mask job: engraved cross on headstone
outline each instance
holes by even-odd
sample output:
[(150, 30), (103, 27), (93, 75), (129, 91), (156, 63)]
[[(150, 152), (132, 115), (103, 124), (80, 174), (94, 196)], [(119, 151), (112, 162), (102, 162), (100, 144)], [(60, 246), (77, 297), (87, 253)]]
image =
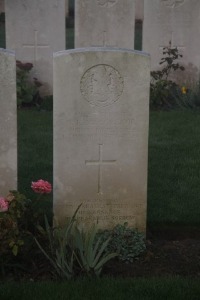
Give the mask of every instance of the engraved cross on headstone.
[(98, 166), (98, 194), (101, 194), (102, 192), (102, 166), (107, 165), (111, 165), (116, 163), (116, 160), (103, 160), (103, 145), (101, 144), (99, 144), (99, 156), (98, 160), (87, 160), (86, 159), (85, 164), (88, 165)]
[(92, 45), (92, 47), (117, 47), (116, 43), (115, 45), (109, 44), (109, 41), (107, 41), (107, 33), (108, 32), (104, 31), (101, 33), (102, 37), (102, 42), (99, 43), (101, 44)]
[(177, 45), (174, 41), (174, 33), (172, 30), (171, 35), (171, 39), (169, 41), (168, 45), (163, 45), (159, 46), (159, 49), (162, 50), (164, 50), (162, 49), (168, 47), (172, 49), (172, 48), (176, 48), (182, 50), (186, 49), (185, 48), (185, 46), (183, 45)]
[(23, 44), (24, 49), (25, 48), (34, 49), (34, 56), (33, 58), (34, 66), (36, 66), (38, 58), (38, 49), (44, 48), (48, 48), (51, 46), (47, 45), (43, 45), (38, 43), (38, 32), (36, 29), (34, 32), (34, 43), (32, 44)]

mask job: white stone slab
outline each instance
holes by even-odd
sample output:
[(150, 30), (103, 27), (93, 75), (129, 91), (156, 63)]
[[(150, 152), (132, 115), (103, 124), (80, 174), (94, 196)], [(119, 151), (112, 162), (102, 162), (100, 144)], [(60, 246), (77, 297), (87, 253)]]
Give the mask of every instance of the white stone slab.
[(150, 66), (149, 56), (135, 51), (120, 49), (94, 48), (57, 52), (54, 56), (54, 213), (56, 218), (62, 224), (67, 217), (71, 216), (79, 204), (83, 203), (79, 215), (79, 220), (87, 226), (98, 220), (100, 227), (105, 228), (111, 227), (117, 224), (127, 222), (145, 232), (146, 224), (147, 170), (148, 126)]
[(135, 17), (135, 0), (76, 0), (75, 5), (75, 48), (86, 47), (91, 47), (95, 46), (104, 47), (120, 47), (134, 49), (134, 39)]
[(32, 75), (37, 78), (43, 83), (42, 92), (48, 94), (52, 94), (52, 85), (53, 77), (52, 62), (53, 52), (59, 51), (65, 49), (65, 0), (11, 0), (7, 0), (5, 8), (6, 10), (6, 47), (16, 51), (16, 59), (25, 62), (30, 62), (34, 64), (34, 69)]
[(16, 94), (16, 65), (14, 53), (4, 49), (0, 49), (0, 103), (1, 107), (0, 112), (0, 138), (1, 142), (0, 149), (0, 196), (6, 196), (9, 190), (13, 190), (17, 189), (17, 114), (16, 107), (17, 109)]
[(185, 67), (187, 71), (178, 73), (177, 80), (189, 85), (194, 81), (198, 80), (199, 76), (200, 62), (200, 54), (199, 50), (200, 46), (200, 28), (199, 24), (200, 12), (200, 0), (145, 0), (144, 5), (143, 41), (143, 50), (151, 54), (151, 69), (155, 70), (159, 68), (159, 63), (162, 56), (162, 49), (171, 43), (171, 47), (178, 47), (179, 51), (184, 57), (180, 61)]

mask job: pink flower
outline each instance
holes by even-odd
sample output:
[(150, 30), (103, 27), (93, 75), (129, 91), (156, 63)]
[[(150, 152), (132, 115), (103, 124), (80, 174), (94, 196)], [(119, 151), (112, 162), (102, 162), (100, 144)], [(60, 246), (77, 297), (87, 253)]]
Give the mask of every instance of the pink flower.
[(36, 182), (32, 182), (31, 187), (35, 193), (43, 194), (47, 194), (51, 193), (52, 189), (52, 188), (51, 184), (47, 181), (45, 181), (41, 179)]
[(0, 212), (4, 212), (8, 211), (9, 205), (5, 198), (4, 197), (0, 197)]

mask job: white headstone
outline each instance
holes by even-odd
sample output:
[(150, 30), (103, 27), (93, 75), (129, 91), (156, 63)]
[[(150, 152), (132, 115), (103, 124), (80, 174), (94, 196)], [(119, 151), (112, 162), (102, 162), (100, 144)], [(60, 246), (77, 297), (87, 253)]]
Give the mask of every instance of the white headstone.
[(144, 5), (143, 41), (143, 50), (151, 54), (151, 69), (156, 70), (160, 68), (159, 64), (162, 54), (163, 47), (171, 46), (171, 48), (178, 47), (179, 53), (183, 55), (183, 57), (179, 62), (184, 65), (186, 69), (184, 72), (180, 72), (180, 77), (176, 80), (190, 84), (193, 80), (195, 81), (199, 79), (200, 60), (200, 54), (199, 50), (200, 46), (200, 28), (199, 24), (200, 8), (200, 0), (145, 0)]
[(76, 0), (75, 5), (75, 48), (88, 47), (118, 47), (130, 49), (134, 49), (134, 40), (135, 18), (135, 0)]
[(82, 203), (78, 218), (87, 227), (98, 220), (100, 227), (105, 228), (111, 227), (117, 224), (125, 222), (145, 232), (146, 224), (147, 170), (148, 128), (150, 65), (149, 56), (132, 50), (128, 51), (119, 49), (97, 48), (88, 48), (59, 52), (54, 55), (54, 213), (57, 220), (62, 223), (73, 214), (78, 205)]
[(52, 94), (52, 90), (53, 72), (52, 68), (53, 52), (65, 49), (65, 0), (7, 0), (5, 4), (6, 14), (6, 47), (16, 51), (16, 59), (25, 62), (29, 62), (33, 63), (34, 67), (32, 75), (42, 82), (43, 86), (41, 88), (42, 93)]
[(16, 65), (15, 56), (13, 52), (8, 51), (4, 49), (0, 49), (0, 103), (1, 107), (0, 112), (0, 139), (1, 143), (0, 148), (0, 186), (1, 196), (6, 196), (9, 190), (13, 190), (17, 189), (17, 117), (16, 82)]

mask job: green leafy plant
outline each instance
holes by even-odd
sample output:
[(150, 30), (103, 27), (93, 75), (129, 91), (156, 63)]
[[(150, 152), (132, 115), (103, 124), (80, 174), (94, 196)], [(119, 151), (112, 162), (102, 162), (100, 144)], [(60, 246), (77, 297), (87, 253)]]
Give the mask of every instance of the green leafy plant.
[(34, 236), (37, 231), (37, 226), (39, 226), (40, 213), (37, 210), (36, 205), (39, 200), (43, 194), (47, 194), (51, 192), (51, 184), (48, 182), (43, 180), (39, 180), (36, 182), (32, 182), (31, 186), (34, 192), (39, 194), (38, 199), (31, 200), (26, 198), (26, 196), (17, 191), (12, 191), (5, 197), (0, 197), (0, 264), (3, 271), (8, 265), (12, 266), (16, 264), (16, 256), (18, 260), (18, 265), (20, 265), (20, 261), (25, 261), (25, 256), (30, 262), (31, 260), (30, 253), (32, 253), (35, 244), (34, 240)]
[(41, 104), (42, 100), (39, 93), (39, 87), (43, 85), (36, 79), (38, 78), (34, 78), (33, 81), (30, 78), (30, 73), (33, 67), (33, 63), (22, 63), (21, 61), (17, 61), (16, 63), (17, 79), (17, 103), (18, 107), (27, 106), (38, 106)]
[(0, 238), (1, 242), (0, 245), (0, 249), (1, 257), (10, 255), (10, 250), (14, 256), (17, 256), (20, 250), (24, 245), (25, 242), (24, 239), (31, 234), (27, 229), (27, 224), (26, 215), (29, 208), (30, 204), (29, 200), (22, 194), (16, 191), (11, 191), (6, 198), (1, 197), (1, 203), (3, 203), (3, 200), (8, 203), (7, 209), (1, 209), (0, 216)]
[(128, 227), (128, 223), (124, 223), (123, 225), (119, 224), (115, 226), (112, 230), (109, 230), (99, 231), (98, 236), (103, 237), (101, 238), (105, 241), (109, 239), (109, 242), (105, 250), (106, 254), (107, 253), (113, 252), (118, 253), (118, 259), (122, 261), (131, 263), (132, 262), (136, 259), (145, 251), (146, 247), (144, 238), (144, 234), (139, 232), (135, 229), (130, 227)]
[(153, 108), (168, 108), (172, 107), (177, 103), (175, 101), (179, 94), (180, 89), (178, 85), (174, 81), (170, 79), (171, 75), (178, 70), (184, 71), (184, 67), (177, 62), (178, 59), (182, 58), (182, 56), (179, 52), (178, 48), (164, 47), (163, 50), (163, 56), (159, 64), (164, 67), (160, 70), (151, 72), (150, 98), (150, 106)]
[(45, 218), (45, 230), (42, 228), (39, 230), (48, 236), (48, 248), (45, 249), (37, 239), (35, 239), (36, 242), (41, 251), (50, 262), (54, 269), (56, 275), (63, 279), (69, 279), (73, 277), (78, 274), (94, 275), (99, 276), (102, 270), (103, 265), (108, 261), (118, 255), (116, 253), (104, 252), (109, 242), (109, 239), (102, 241), (102, 237), (96, 238), (97, 234), (97, 229), (96, 225), (92, 226), (91, 230), (85, 231), (80, 229), (76, 222), (76, 216), (81, 206), (80, 204), (72, 217), (68, 223), (63, 227), (58, 227), (52, 228), (50, 227), (46, 217)]
[(47, 232), (48, 242), (49, 246), (48, 249), (44, 249), (40, 242), (35, 238), (36, 243), (42, 252), (50, 262), (53, 267), (55, 272), (57, 276), (63, 279), (71, 279), (74, 275), (74, 260), (75, 256), (73, 247), (71, 246), (72, 236), (72, 228), (74, 224), (76, 215), (81, 205), (80, 204), (74, 214), (70, 220), (63, 228), (59, 227), (53, 228), (49, 225), (47, 218), (45, 216), (45, 231), (41, 226), (39, 231), (45, 235)]
[(102, 267), (111, 259), (117, 256), (118, 254), (113, 252), (105, 251), (110, 241), (110, 237), (103, 241), (103, 239), (100, 235), (97, 239), (97, 226), (98, 225), (94, 224), (89, 231), (84, 231), (77, 226), (76, 226), (74, 231), (75, 249), (76, 257), (82, 271), (88, 275), (92, 275), (99, 276), (102, 270)]

